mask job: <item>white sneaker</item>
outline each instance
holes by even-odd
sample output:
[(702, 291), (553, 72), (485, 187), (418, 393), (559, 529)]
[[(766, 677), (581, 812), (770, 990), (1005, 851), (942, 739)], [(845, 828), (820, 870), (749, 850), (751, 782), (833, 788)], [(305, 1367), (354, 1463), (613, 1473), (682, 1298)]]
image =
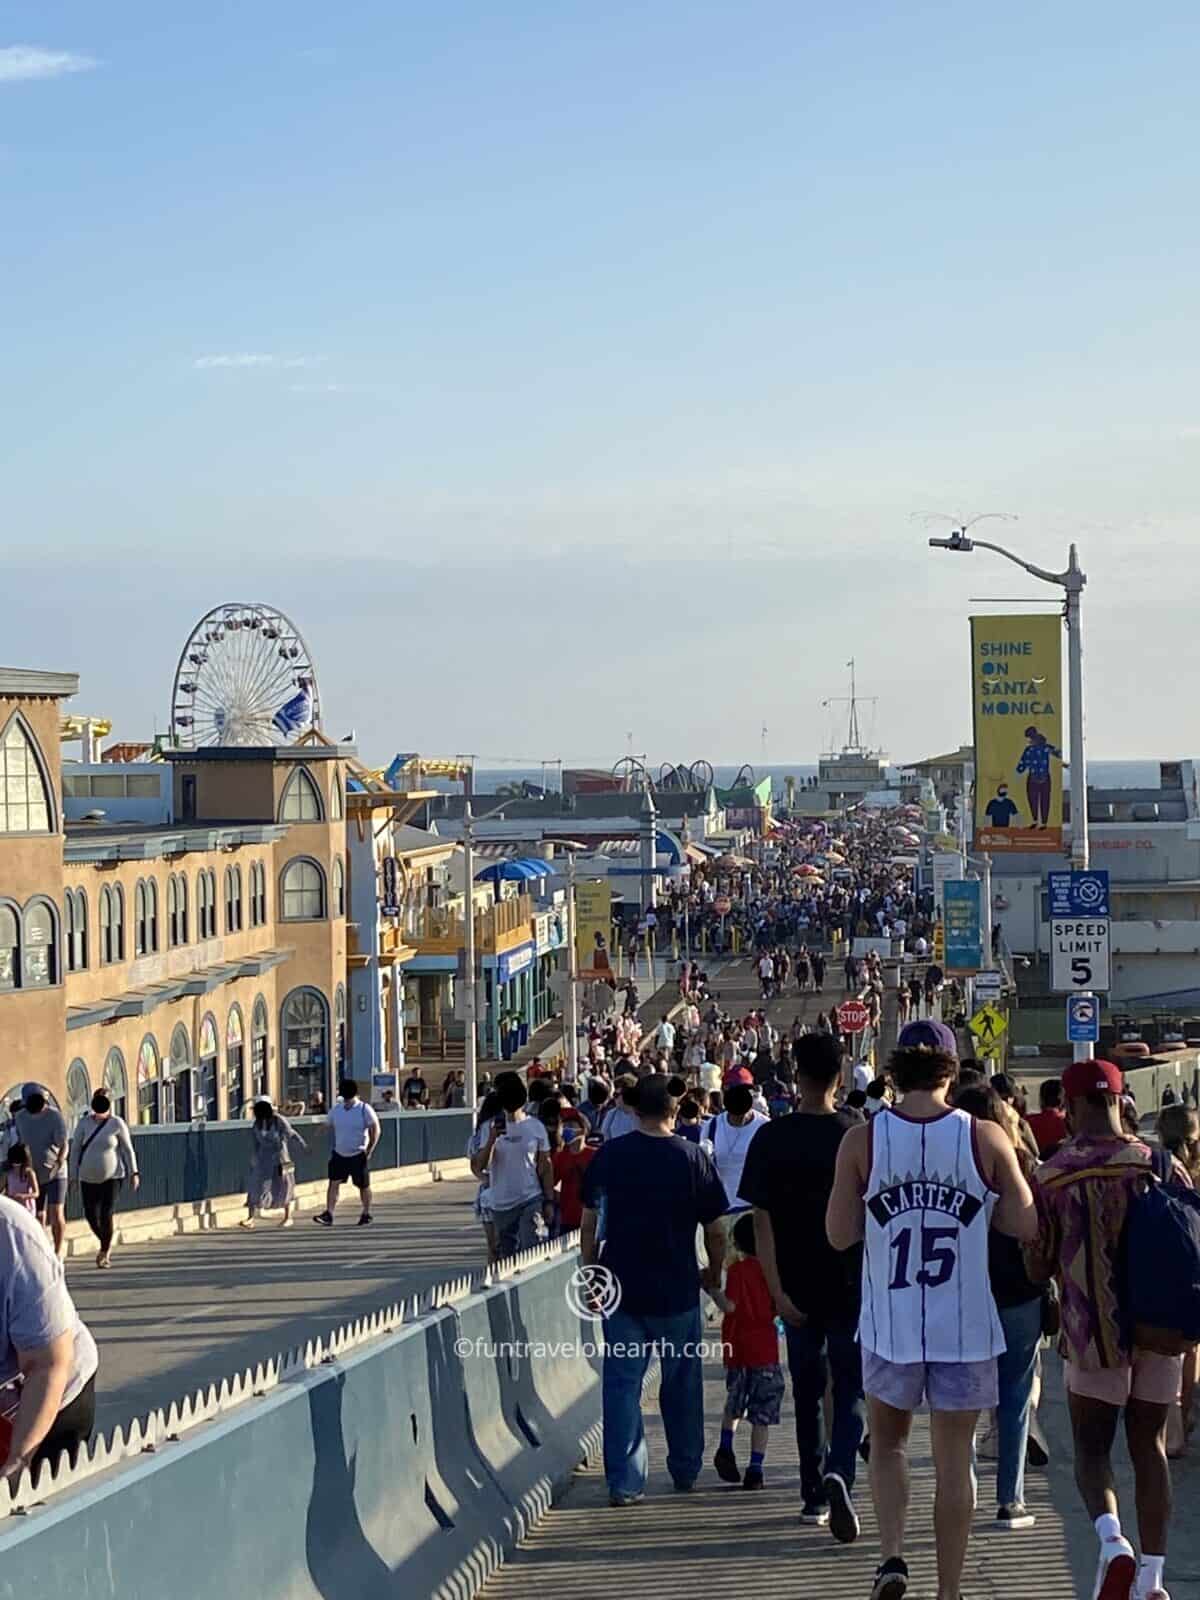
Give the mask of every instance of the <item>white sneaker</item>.
[(1137, 1564), (1133, 1549), (1127, 1540), (1122, 1537), (1105, 1541), (1102, 1546), (1093, 1600), (1131, 1600), (1137, 1569)]

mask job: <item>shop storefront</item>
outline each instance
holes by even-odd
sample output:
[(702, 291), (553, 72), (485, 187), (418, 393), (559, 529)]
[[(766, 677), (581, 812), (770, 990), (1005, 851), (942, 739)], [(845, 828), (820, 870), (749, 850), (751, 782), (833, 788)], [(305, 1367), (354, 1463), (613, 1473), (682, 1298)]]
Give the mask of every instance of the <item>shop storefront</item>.
[(559, 950), (566, 950), (566, 905), (556, 905), (550, 909), (536, 914), (533, 919), (535, 956), (531, 980), (531, 1026), (536, 1029), (548, 1021), (562, 1008), (551, 987), (551, 979), (560, 966)]
[(498, 956), (485, 958), (486, 1026), (490, 1053), (507, 1060), (526, 1042), (532, 1027), (533, 967), (536, 959), (534, 941), (528, 941)]

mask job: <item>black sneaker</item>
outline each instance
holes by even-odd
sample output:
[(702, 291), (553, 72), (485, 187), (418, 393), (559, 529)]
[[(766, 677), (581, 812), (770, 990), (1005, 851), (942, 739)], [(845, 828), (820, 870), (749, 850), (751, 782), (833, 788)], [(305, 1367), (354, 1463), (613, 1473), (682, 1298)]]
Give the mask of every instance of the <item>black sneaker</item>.
[(315, 1215), (312, 1220), (317, 1224), (326, 1227), (333, 1227), (333, 1216), (327, 1211), (323, 1212)]
[(869, 1600), (902, 1600), (908, 1590), (908, 1569), (906, 1563), (900, 1558), (889, 1558), (877, 1570)]
[(829, 1524), (830, 1517), (829, 1509), (827, 1505), (809, 1501), (805, 1501), (802, 1506), (799, 1519), (802, 1525), (823, 1527)]
[(696, 1485), (695, 1480), (688, 1481), (673, 1481), (673, 1491), (680, 1494), (690, 1494), (694, 1492)]
[(838, 1473), (827, 1473), (823, 1480), (823, 1487), (829, 1503), (830, 1519), (830, 1528), (834, 1538), (843, 1543), (853, 1543), (858, 1539), (860, 1532), (860, 1523), (849, 1491), (843, 1478)]
[(371, 1213), (362, 1213), (357, 1224), (360, 1227), (372, 1224), (373, 1219)]
[(871, 1443), (869, 1434), (864, 1434), (862, 1439), (858, 1448), (858, 1454), (863, 1462), (869, 1464), (871, 1451)]
[(1037, 1520), (1022, 1502), (999, 1507), (994, 1525), (998, 1530), (1009, 1531), (1018, 1531), (1034, 1527)]
[(748, 1466), (742, 1479), (742, 1487), (747, 1490), (760, 1490), (764, 1488), (764, 1473), (760, 1467)]
[(741, 1482), (741, 1473), (732, 1449), (718, 1448), (713, 1459), (713, 1465), (720, 1479), (725, 1482), (735, 1484)]

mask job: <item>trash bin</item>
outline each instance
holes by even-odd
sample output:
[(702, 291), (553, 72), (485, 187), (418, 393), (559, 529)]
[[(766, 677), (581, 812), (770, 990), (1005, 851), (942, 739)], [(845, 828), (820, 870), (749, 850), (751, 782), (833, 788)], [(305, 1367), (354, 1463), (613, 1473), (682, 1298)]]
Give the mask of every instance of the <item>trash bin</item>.
[(530, 1031), (530, 1024), (526, 1021), (521, 1021), (517, 1027), (517, 1049), (523, 1048), (528, 1044)]

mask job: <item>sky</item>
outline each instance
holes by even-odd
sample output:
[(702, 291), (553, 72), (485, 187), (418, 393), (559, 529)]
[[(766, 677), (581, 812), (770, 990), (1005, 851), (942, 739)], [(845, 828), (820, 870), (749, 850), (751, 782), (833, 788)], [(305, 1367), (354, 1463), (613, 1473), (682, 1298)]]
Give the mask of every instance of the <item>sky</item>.
[(853, 653), (881, 743), (906, 762), (969, 738), (968, 615), (976, 598), (1025, 599), (1053, 593), (994, 557), (930, 552), (931, 515), (1013, 514), (977, 530), (1056, 570), (1076, 540), (1087, 573), (1085, 655), (1089, 738), (1094, 758), (1200, 753), (1187, 713), (1200, 688), (1193, 624), (1200, 600), (1198, 11), (1192, 3), (947, 4), (576, 0), (156, 3), (140, 0), (8, 0), (0, 30), (0, 662), (80, 672), (76, 709), (109, 716), (126, 739), (167, 725), (175, 660), (199, 615), (225, 600), (266, 601), (292, 614), (314, 650), (329, 730), (383, 762), (396, 748), (526, 760), (760, 759), (813, 760)]

